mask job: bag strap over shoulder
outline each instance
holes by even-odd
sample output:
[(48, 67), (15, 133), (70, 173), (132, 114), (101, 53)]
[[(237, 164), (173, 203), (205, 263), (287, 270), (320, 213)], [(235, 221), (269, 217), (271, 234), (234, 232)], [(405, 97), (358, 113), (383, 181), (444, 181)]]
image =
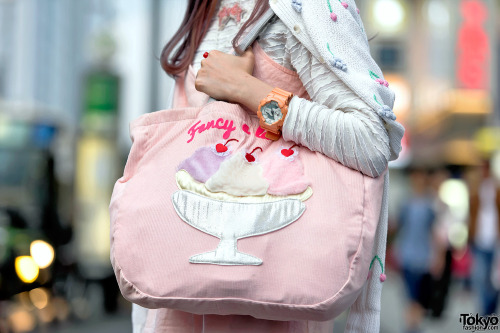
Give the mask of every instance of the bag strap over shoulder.
[(258, 36), (260, 34), (275, 15), (274, 11), (270, 7), (254, 25), (251, 29), (241, 40), (237, 47), (243, 53), (255, 40)]

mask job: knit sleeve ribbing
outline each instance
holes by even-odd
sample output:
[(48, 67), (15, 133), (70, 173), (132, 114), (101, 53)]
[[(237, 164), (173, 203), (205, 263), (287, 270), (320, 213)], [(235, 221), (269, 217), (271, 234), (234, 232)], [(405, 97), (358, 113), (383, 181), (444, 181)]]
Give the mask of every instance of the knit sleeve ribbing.
[(292, 98), (283, 128), (283, 138), (288, 141), (293, 141), (325, 155), (346, 166), (360, 171), (364, 174), (373, 177), (379, 176), (386, 168), (391, 154), (388, 134), (383, 122), (376, 112), (366, 104), (349, 88), (331, 72), (327, 65), (317, 60), (290, 32), (287, 37), (286, 48), (292, 66), (297, 72), (312, 101), (296, 97)]

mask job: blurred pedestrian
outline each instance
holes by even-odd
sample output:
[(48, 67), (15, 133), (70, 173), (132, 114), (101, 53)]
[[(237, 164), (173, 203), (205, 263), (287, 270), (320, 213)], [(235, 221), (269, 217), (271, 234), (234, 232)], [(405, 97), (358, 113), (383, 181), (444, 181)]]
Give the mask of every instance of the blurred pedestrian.
[(452, 247), (449, 240), (449, 231), (451, 226), (456, 223), (456, 219), (452, 213), (450, 207), (439, 197), (439, 190), (444, 181), (450, 179), (450, 172), (445, 168), (440, 168), (433, 171), (430, 176), (430, 185), (435, 214), (435, 219), (433, 235), (434, 255), (430, 270), (433, 282), (432, 293), (429, 306), (433, 317), (437, 318), (441, 317), (446, 305), (446, 301), (451, 280), (452, 270)]
[(427, 174), (424, 170), (416, 169), (410, 171), (411, 195), (401, 208), (398, 223), (398, 242), (397, 253), (409, 301), (406, 311), (406, 320), (407, 332), (419, 332), (421, 322), (425, 312), (425, 307), (428, 306), (431, 282), (430, 276), (433, 242), (433, 226), (435, 221), (434, 202), (428, 187), (428, 178)]
[(470, 186), (470, 205), (469, 240), (472, 245), (474, 260), (472, 274), (472, 279), (473, 287), (478, 298), (478, 307), (481, 315), (493, 314), (496, 310), (498, 301), (498, 291), (494, 286), (492, 282), (493, 267), (496, 247), (498, 244), (500, 225), (500, 189), (496, 181), (491, 174), (489, 161), (484, 161), (481, 170), (479, 180)]

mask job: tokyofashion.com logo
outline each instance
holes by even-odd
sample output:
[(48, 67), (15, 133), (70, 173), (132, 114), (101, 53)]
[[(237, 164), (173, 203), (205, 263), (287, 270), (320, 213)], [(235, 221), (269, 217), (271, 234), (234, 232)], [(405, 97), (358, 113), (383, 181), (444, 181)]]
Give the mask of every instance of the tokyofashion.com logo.
[(481, 316), (476, 313), (475, 315), (471, 313), (469, 314), (460, 314), (460, 322), (464, 330), (475, 332), (476, 331), (499, 330), (499, 316), (495, 314), (490, 315), (486, 316)]

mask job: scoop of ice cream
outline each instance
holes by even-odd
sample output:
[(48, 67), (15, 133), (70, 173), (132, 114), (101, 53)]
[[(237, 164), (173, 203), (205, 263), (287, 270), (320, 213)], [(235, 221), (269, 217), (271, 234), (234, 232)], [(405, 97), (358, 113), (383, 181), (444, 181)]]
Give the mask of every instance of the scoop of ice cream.
[(268, 194), (283, 196), (285, 195), (298, 194), (304, 192), (309, 187), (310, 182), (306, 177), (304, 173), (304, 168), (302, 162), (299, 157), (299, 152), (297, 148), (282, 148), (274, 154), (272, 154), (263, 166), (264, 172), (264, 177), (269, 183)]
[(263, 177), (263, 170), (259, 162), (248, 162), (244, 155), (240, 154), (235, 154), (230, 158), (221, 163), (218, 171), (204, 183), (208, 190), (212, 192), (223, 192), (237, 196), (264, 195), (266, 194), (269, 185)]
[(308, 200), (313, 194), (311, 187), (309, 187), (303, 192), (299, 194), (287, 195), (286, 197), (267, 194), (260, 196), (236, 196), (221, 192), (212, 192), (207, 189), (204, 184), (195, 180), (184, 170), (178, 170), (175, 176), (178, 189), (185, 190), (196, 193), (203, 196), (222, 201), (234, 202), (251, 203), (271, 202), (281, 200), (285, 198), (288, 199), (296, 199), (302, 201)]
[(213, 175), (214, 175), (219, 168), (222, 162), (227, 159), (230, 154), (229, 150), (222, 152), (217, 152), (214, 145), (207, 147), (202, 147), (198, 149), (189, 157), (181, 162), (177, 168), (177, 170), (185, 170), (196, 180), (200, 182), (205, 182)]

